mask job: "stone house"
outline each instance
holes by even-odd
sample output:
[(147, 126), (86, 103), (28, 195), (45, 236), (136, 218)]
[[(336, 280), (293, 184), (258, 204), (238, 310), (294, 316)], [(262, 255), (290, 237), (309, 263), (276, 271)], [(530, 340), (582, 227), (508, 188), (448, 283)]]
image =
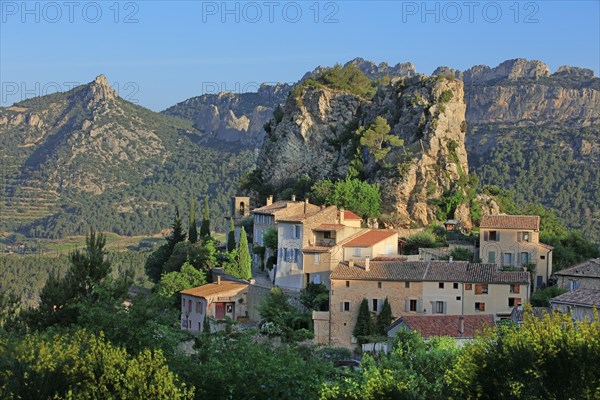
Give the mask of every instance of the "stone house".
[(595, 259), (591, 259), (567, 269), (562, 270), (555, 273), (557, 281), (556, 283), (559, 287), (571, 290), (579, 289), (577, 288), (600, 290), (600, 258)]
[(551, 309), (565, 313), (573, 313), (573, 318), (582, 322), (585, 319), (590, 320), (594, 318), (594, 312), (597, 312), (600, 307), (600, 290), (578, 288), (580, 289), (573, 290), (550, 299)]
[(480, 226), (480, 257), (483, 262), (496, 264), (505, 269), (520, 269), (527, 267), (534, 266), (535, 272), (533, 285), (536, 290), (545, 288), (552, 273), (552, 247), (539, 241), (540, 216), (510, 215), (488, 215), (483, 217)]
[(248, 316), (247, 299), (248, 289), (249, 285), (237, 282), (221, 280), (220, 275), (215, 283), (211, 283), (181, 291), (181, 329), (193, 332), (203, 332), (205, 320), (222, 320), (228, 317), (234, 320), (245, 320)]
[(355, 341), (352, 337), (352, 332), (355, 325), (359, 307), (363, 299), (367, 299), (371, 311), (376, 314), (380, 311), (386, 296), (390, 303), (393, 316), (430, 315), (490, 315), (497, 319), (510, 315), (512, 308), (529, 300), (529, 273), (521, 271), (502, 271), (494, 264), (474, 264), (466, 262), (374, 261), (367, 258), (364, 262), (341, 262), (331, 274), (330, 303), (330, 312), (313, 314), (316, 341), (351, 348)]

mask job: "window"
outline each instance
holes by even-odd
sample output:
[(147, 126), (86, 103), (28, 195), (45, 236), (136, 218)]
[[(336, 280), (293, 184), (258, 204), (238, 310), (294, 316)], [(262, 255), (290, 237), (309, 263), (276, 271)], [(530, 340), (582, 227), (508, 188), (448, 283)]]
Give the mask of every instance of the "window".
[(476, 302), (475, 305), (475, 310), (480, 312), (485, 311), (485, 303), (481, 302)]
[(188, 312), (191, 313), (192, 311), (192, 301), (190, 300), (188, 300)]
[(293, 249), (291, 249), (283, 248), (284, 256), (284, 258), (286, 262), (290, 262), (292, 261), (292, 257)]
[(520, 293), (520, 285), (511, 284), (510, 287), (510, 293), (512, 293), (516, 294)]
[(456, 300), (459, 301), (461, 300), (461, 296), (456, 296)]
[(198, 301), (196, 303), (196, 312), (197, 314), (201, 314), (202, 312), (201, 303), (202, 302)]
[(494, 251), (489, 251), (488, 254), (488, 263), (495, 263), (496, 261), (496, 252)]
[(484, 294), (488, 294), (488, 285), (486, 284), (476, 284), (475, 287), (475, 294), (477, 295)]
[(439, 282), (438, 285), (439, 289), (443, 289), (444, 288), (444, 284), (443, 282)]
[(355, 247), (353, 250), (353, 255), (356, 257), (360, 257), (361, 255), (361, 248), (359, 247)]
[(434, 304), (434, 313), (439, 314), (445, 314), (446, 310), (445, 309), (445, 302), (441, 301), (436, 301)]
[(459, 288), (459, 284), (457, 283), (453, 283), (453, 289), (458, 289)]
[(294, 263), (295, 263), (299, 266), (301, 266), (301, 253), (300, 249), (294, 249)]
[(382, 282), (377, 282), (377, 286), (380, 290), (382, 287)]
[(350, 281), (346, 281), (345, 283), (346, 287), (350, 287)]
[(321, 255), (319, 253), (315, 253), (317, 254), (314, 254), (314, 264), (318, 265), (319, 263), (320, 265), (320, 261)]
[(514, 307), (522, 303), (520, 298), (509, 298), (508, 301), (508, 306), (510, 307)]
[(320, 284), (321, 282), (320, 274), (314, 274), (313, 279), (313, 283), (316, 284)]
[(329, 231), (325, 231), (323, 234), (325, 239), (330, 239), (331, 237), (331, 232)]
[(347, 301), (345, 301), (340, 303), (340, 311), (346, 312), (350, 312), (351, 310), (351, 302)]
[(468, 283), (466, 284), (464, 284), (464, 289), (467, 290), (472, 290), (472, 284)]
[(185, 310), (185, 299), (182, 298), (182, 310)]
[(541, 255), (540, 258), (541, 260), (545, 260), (545, 255)]
[(411, 299), (410, 301), (409, 299), (409, 311), (416, 312), (417, 312), (417, 300), (415, 300)]
[(372, 299), (372, 311), (375, 312), (380, 312), (382, 308), (383, 302), (381, 299)]
[(503, 265), (506, 266), (512, 266), (513, 264), (513, 254), (511, 253), (506, 253), (504, 254)]
[(521, 264), (528, 264), (529, 262), (529, 253), (525, 252), (521, 252)]
[(500, 240), (500, 236), (498, 231), (484, 231), (484, 241), (498, 241)]
[(517, 241), (520, 242), (530, 242), (531, 240), (530, 233), (526, 231), (521, 231), (523, 232), (517, 232)]
[(405, 288), (410, 288), (410, 282), (405, 282)]
[(299, 225), (295, 225), (294, 228), (294, 238), (299, 239), (301, 236), (301, 226)]

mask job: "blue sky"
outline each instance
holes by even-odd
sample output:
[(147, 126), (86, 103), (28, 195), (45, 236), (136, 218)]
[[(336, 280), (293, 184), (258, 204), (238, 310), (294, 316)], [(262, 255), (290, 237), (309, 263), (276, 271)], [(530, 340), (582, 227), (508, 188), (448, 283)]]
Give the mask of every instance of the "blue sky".
[(75, 84), (88, 82), (103, 73), (123, 97), (157, 111), (194, 96), (220, 89), (238, 92), (253, 91), (259, 82), (293, 82), (318, 65), (331, 65), (358, 57), (392, 64), (409, 61), (414, 63), (419, 72), (429, 74), (440, 64), (462, 69), (481, 64), (495, 66), (509, 58), (540, 59), (553, 71), (565, 64), (591, 68), (598, 75), (600, 68), (600, 1), (319, 1), (245, 1), (241, 2), (203, 1), (51, 1), (25, 2), (0, 0), (0, 105), (6, 106), (32, 96), (68, 89)]

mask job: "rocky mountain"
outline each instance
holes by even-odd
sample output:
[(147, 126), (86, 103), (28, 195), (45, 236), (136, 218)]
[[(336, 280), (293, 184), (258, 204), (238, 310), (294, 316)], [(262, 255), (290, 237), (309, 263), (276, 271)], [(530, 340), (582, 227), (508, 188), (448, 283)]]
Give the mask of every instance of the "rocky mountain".
[(600, 81), (591, 70), (563, 65), (553, 74), (543, 62), (518, 59), (507, 61), (494, 68), (478, 66), (462, 72), (443, 67), (436, 70), (434, 74), (454, 77), (465, 81), (465, 90), (467, 125), (466, 145), (473, 170), (477, 172), (484, 184), (494, 184), (514, 190), (518, 201), (539, 202), (553, 209), (564, 222), (598, 241), (600, 237), (600, 129)]
[(204, 140), (231, 143), (237, 143), (247, 147), (260, 148), (265, 132), (263, 126), (272, 117), (275, 106), (284, 102), (290, 89), (290, 85), (284, 84), (277, 85), (261, 85), (257, 92), (238, 93), (223, 92), (218, 94), (207, 94), (189, 99), (175, 105), (163, 111), (164, 114), (184, 118), (193, 122), (194, 127), (204, 134)]
[(91, 227), (127, 234), (156, 232), (168, 225), (173, 218), (175, 204), (187, 211), (185, 204), (190, 197), (213, 196), (215, 213), (223, 214), (228, 206), (227, 197), (235, 191), (237, 177), (254, 162), (253, 152), (238, 153), (202, 145), (203, 135), (188, 121), (156, 113), (123, 100), (114, 91), (105, 77), (101, 75), (89, 84), (80, 86), (66, 93), (58, 93), (31, 99), (0, 109), (0, 146), (3, 150), (1, 172), (2, 205), (0, 219), (3, 231), (18, 230), (29, 235), (53, 237), (85, 231)]
[[(289, 96), (280, 119), (272, 121), (257, 163), (261, 181), (277, 194), (305, 176), (314, 181), (323, 178), (344, 179), (358, 161), (365, 180), (380, 184), (384, 210), (390, 220), (406, 225), (413, 223), (425, 225), (436, 219), (437, 208), (435, 203), (457, 188), (459, 181), (467, 182), (468, 166), (464, 140), (466, 125), (463, 83), (453, 78), (438, 77), (434, 78), (417, 75), (393, 79), (389, 85), (380, 85), (372, 98), (366, 98), (355, 93), (326, 86), (302, 85)], [(389, 134), (404, 141), (404, 146), (380, 144), (370, 150), (356, 142), (356, 128), (373, 126), (378, 117), (383, 117), (389, 126)], [(374, 154), (383, 147), (390, 147), (382, 158)], [(464, 222), (470, 224), (468, 212)]]

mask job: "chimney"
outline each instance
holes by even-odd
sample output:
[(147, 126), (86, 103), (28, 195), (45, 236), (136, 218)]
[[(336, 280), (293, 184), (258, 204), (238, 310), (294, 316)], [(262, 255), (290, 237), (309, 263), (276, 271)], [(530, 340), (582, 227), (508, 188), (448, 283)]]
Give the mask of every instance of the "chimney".
[(269, 195), (266, 200), (266, 206), (272, 205), (273, 201), (273, 195)]
[(367, 256), (365, 258), (365, 271), (370, 271), (370, 258), (371, 257)]
[(343, 225), (345, 221), (344, 208), (339, 208), (339, 223)]
[(304, 203), (304, 214), (306, 214), (308, 210), (309, 199), (307, 198), (305, 198)]
[(294, 194), (292, 195), (291, 196), (291, 201), (294, 202), (296, 201), (296, 195)]
[(353, 268), (355, 264), (354, 260), (349, 260), (349, 267)]
[(217, 275), (217, 284), (220, 285), (221, 283), (221, 275)]
[(463, 335), (464, 333), (464, 316), (460, 315), (462, 316), (459, 316), (459, 323), (458, 330), (459, 334)]

